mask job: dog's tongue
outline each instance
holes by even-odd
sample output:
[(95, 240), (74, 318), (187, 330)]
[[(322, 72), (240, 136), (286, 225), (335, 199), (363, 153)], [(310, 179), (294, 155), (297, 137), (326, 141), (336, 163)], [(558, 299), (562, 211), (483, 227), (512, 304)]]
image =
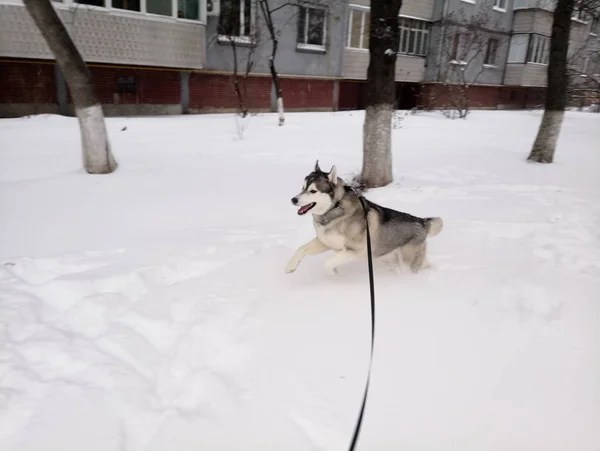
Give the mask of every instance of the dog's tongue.
[(302, 215), (304, 214), (311, 208), (312, 204), (309, 204), (302, 207), (298, 210), (298, 215)]

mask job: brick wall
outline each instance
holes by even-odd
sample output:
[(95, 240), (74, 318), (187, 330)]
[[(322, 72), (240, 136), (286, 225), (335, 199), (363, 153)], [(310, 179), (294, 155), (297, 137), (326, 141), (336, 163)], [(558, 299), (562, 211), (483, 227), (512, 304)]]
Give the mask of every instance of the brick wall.
[(22, 103), (53, 104), (57, 102), (57, 94), (54, 68), (53, 64), (9, 62), (0, 62), (0, 103)]
[(284, 104), (285, 108), (290, 110), (299, 109), (324, 108), (331, 109), (333, 102), (333, 94), (334, 82), (330, 80), (299, 79), (282, 78), (281, 81), (281, 87), (283, 94)]
[[(234, 90), (233, 77), (229, 75), (214, 74), (192, 73), (189, 82), (189, 107), (194, 110), (237, 109), (239, 104)], [(243, 94), (247, 108), (251, 110), (271, 108), (271, 79), (267, 77), (248, 77), (247, 79), (241, 78), (239, 80), (241, 90)]]
[[(537, 107), (544, 104), (545, 88), (533, 87), (511, 86), (470, 86), (468, 96), (471, 108), (513, 108), (517, 109)], [(428, 108), (439, 108), (448, 104), (449, 96), (448, 87), (437, 84), (424, 85), (421, 97), (421, 106)]]
[[(166, 70), (156, 70), (113, 67), (89, 67), (100, 101), (104, 104), (179, 104), (181, 100), (180, 95), (181, 91), (180, 76), (179, 72)], [(127, 77), (132, 77), (136, 87), (130, 90), (119, 87), (119, 80)]]
[[(181, 114), (181, 77), (178, 71), (119, 67), (89, 67), (96, 89), (102, 103), (107, 106), (110, 114)], [(55, 107), (58, 101), (54, 68), (53, 64), (15, 61), (11, 62), (0, 62), (0, 104), (5, 106), (20, 105), (18, 114), (35, 114)], [(233, 87), (233, 78), (229, 75), (221, 74), (191, 73), (189, 79), (189, 106), (191, 111), (217, 111), (222, 109), (233, 110), (238, 109), (238, 103)], [(472, 86), (468, 91), (472, 108), (523, 108), (543, 105), (545, 88)], [(281, 83), (286, 110), (332, 109), (334, 80), (281, 78)], [(250, 77), (240, 80), (248, 108), (252, 110), (271, 110), (271, 77)], [(364, 82), (340, 81), (339, 109), (351, 109), (364, 108), (365, 98)], [(447, 87), (437, 84), (422, 85), (420, 105), (424, 107), (440, 107), (447, 103)], [(134, 82), (130, 89), (124, 89), (122, 81), (128, 77)], [(30, 108), (25, 112), (23, 106)], [(46, 106), (40, 110), (37, 106)]]
[(499, 100), (499, 104), (504, 108), (512, 108), (517, 109), (538, 107), (544, 104), (545, 94), (545, 88), (535, 87), (505, 86), (500, 89)]
[(365, 108), (361, 101), (361, 94), (365, 89), (366, 83), (353, 81), (340, 81), (339, 104), (339, 110), (352, 110)]
[[(428, 84), (423, 86), (420, 102), (422, 107), (429, 108), (439, 108), (447, 106), (451, 104), (453, 100), (459, 99), (462, 95), (460, 86), (447, 86), (439, 84)], [(472, 86), (468, 88), (468, 99), (471, 108), (495, 108), (499, 105), (501, 87), (489, 86)]]

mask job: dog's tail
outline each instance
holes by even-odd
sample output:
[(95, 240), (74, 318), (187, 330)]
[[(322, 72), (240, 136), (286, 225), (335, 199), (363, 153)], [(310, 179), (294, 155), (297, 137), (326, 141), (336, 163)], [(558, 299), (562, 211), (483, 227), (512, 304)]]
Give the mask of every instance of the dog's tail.
[(443, 220), (439, 217), (431, 217), (429, 218), (424, 218), (424, 222), (427, 232), (427, 236), (435, 236), (439, 234), (442, 230), (443, 226)]

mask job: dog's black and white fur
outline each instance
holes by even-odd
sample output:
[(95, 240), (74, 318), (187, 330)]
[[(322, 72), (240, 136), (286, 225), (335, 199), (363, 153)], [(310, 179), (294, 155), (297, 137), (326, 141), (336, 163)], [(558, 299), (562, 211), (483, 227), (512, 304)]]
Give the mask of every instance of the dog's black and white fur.
[[(293, 272), (305, 256), (312, 255), (334, 250), (335, 254), (326, 260), (326, 273), (335, 274), (339, 266), (366, 255), (366, 227), (364, 211), (357, 193), (337, 177), (335, 165), (328, 174), (320, 169), (317, 161), (314, 170), (305, 179), (302, 191), (292, 198), (292, 204), (299, 206), (298, 215), (304, 215), (310, 211), (313, 215), (313, 222), (317, 237), (299, 248), (286, 267), (286, 272)], [(442, 218), (421, 218), (384, 207), (364, 199), (366, 204), (374, 257), (391, 257), (399, 266), (403, 263), (415, 272), (427, 267), (426, 254), (426, 237), (439, 234), (443, 226)]]

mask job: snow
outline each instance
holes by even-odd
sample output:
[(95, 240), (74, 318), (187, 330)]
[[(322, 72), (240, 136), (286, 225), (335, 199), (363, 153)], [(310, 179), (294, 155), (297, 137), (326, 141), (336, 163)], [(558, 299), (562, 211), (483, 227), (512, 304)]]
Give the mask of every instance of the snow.
[[(82, 171), (76, 118), (48, 116), (0, 120), (0, 447), (4, 451), (347, 450), (360, 405), (369, 357), (369, 304), (366, 262), (350, 264), (333, 277), (324, 276), (324, 255), (307, 257), (293, 275), (283, 271), (296, 248), (314, 236), (310, 218), (299, 218), (290, 202), (318, 157), (324, 170), (334, 164), (347, 181), (360, 168), (363, 112), (288, 114), (285, 127), (278, 127), (274, 114), (249, 117), (242, 138), (231, 115), (108, 119), (107, 126), (119, 168), (113, 175), (91, 176)], [(568, 111), (554, 165), (525, 163), (542, 115), (539, 111), (473, 112), (466, 121), (449, 121), (436, 113), (411, 114), (393, 134), (395, 184), (367, 193), (371, 200), (420, 216), (442, 216), (445, 229), (429, 243), (430, 271), (397, 274), (380, 264), (376, 264), (376, 340), (372, 380), (359, 449), (409, 449), (417, 451), (600, 451), (600, 176), (600, 115)]]

